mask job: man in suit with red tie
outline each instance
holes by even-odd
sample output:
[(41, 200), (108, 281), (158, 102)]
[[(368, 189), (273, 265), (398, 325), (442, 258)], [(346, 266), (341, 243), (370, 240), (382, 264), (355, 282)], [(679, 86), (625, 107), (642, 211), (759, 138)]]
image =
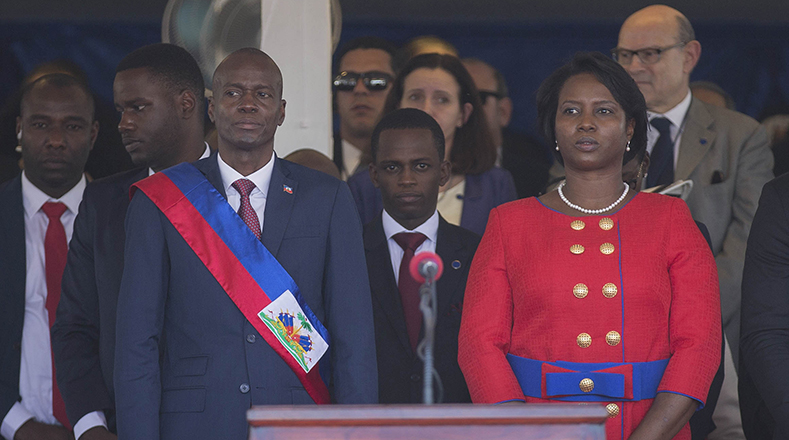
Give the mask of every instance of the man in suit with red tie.
[(438, 253), (444, 264), (444, 273), (437, 283), (437, 314), (435, 344), (435, 369), (443, 383), (443, 403), (470, 402), (470, 396), (458, 364), (458, 336), (464, 292), (469, 266), (480, 239), (477, 234), (446, 222), (436, 210), (439, 187), (449, 179), (451, 166), (444, 158), (444, 139), (440, 126), (430, 115), (418, 109), (400, 109), (384, 117), (373, 132), (371, 146), (373, 162), (369, 167), (370, 176), (375, 186), (380, 189), (384, 208), (377, 218), (364, 227), (364, 241), (373, 305), (379, 380), (379, 403), (419, 403), (423, 401), (423, 363), (417, 356), (417, 345), (423, 336), (419, 289), (420, 284), (411, 277), (408, 267), (415, 254), (426, 251)]
[(7, 439), (73, 439), (61, 396), (55, 381), (50, 339), (50, 327), (53, 323), (60, 295), (60, 282), (66, 261), (67, 245), (86, 183), (83, 170), (98, 133), (98, 124), (94, 119), (94, 102), (87, 86), (71, 76), (63, 74), (45, 75), (24, 89), (17, 127), (25, 168), (24, 172), (0, 189), (0, 287), (0, 401), (1, 435)]

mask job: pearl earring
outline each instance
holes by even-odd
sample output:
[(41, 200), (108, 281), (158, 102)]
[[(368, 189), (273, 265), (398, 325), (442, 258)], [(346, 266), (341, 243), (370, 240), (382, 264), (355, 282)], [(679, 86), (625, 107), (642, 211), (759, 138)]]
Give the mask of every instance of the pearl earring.
[(626, 146), (626, 150), (628, 153), (631, 149), (630, 148), (630, 141), (628, 141)]
[(555, 140), (555, 145), (556, 143), (555, 150), (558, 151), (559, 151), (558, 142), (558, 140)]

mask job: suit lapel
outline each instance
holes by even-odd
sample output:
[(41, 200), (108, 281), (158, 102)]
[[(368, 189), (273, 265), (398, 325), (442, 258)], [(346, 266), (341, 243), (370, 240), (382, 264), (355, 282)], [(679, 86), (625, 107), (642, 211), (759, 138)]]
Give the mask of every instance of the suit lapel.
[(372, 221), (364, 238), (364, 242), (372, 296), (380, 305), (403, 347), (408, 352), (412, 352), (409, 340), (399, 292), (392, 269), (392, 264), (389, 253), (387, 241), (384, 233), (381, 214), (379, 214), (376, 219)]
[(14, 316), (15, 323), (10, 327), (21, 334), (24, 314), (26, 273), (26, 251), (24, 217), (24, 207), (22, 198), (21, 175), (8, 183), (0, 194), (0, 203), (3, 207), (3, 211), (0, 215), (0, 234), (5, 234), (5, 239), (1, 240), (4, 247), (1, 252), (7, 252), (6, 259), (8, 267), (1, 269), (0, 273), (5, 273), (10, 277), (4, 281), (11, 284), (2, 287), (9, 293), (9, 309), (13, 311), (9, 316)]
[(460, 282), (464, 271), (462, 267), (455, 269), (451, 266), (453, 261), (457, 260), (466, 265), (467, 253), (463, 249), (463, 245), (457, 238), (457, 236), (451, 233), (449, 224), (440, 216), (437, 240), (436, 252), (442, 259), (444, 266), (443, 274), (437, 283), (438, 319), (449, 314), (451, 303), (460, 302), (459, 294), (464, 291), (464, 286), (460, 286)]
[(715, 133), (711, 128), (714, 122), (712, 117), (702, 103), (695, 98), (692, 98), (681, 139), (675, 174), (675, 180), (683, 180), (688, 178), (701, 161), (713, 144), (715, 137)]
[(297, 196), (297, 181), (290, 178), (286, 162), (274, 156), (275, 161), (266, 201), (262, 237), (262, 242), (271, 253), (276, 256), (292, 213), (294, 201)]
[(194, 166), (204, 174), (206, 178), (224, 198), (228, 198), (225, 191), (218, 165), (218, 152), (214, 150), (209, 157), (192, 163)]

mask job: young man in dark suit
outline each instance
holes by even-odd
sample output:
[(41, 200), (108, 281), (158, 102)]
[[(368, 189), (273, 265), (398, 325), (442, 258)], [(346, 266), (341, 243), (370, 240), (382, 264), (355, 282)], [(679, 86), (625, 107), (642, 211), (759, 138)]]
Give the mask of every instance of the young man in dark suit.
[(113, 89), (115, 105), (121, 116), (118, 126), (123, 142), (138, 168), (95, 181), (88, 185), (75, 222), (73, 238), (63, 279), (62, 296), (52, 334), (55, 362), (68, 417), (74, 427), (77, 440), (115, 439), (115, 404), (113, 384), (116, 308), (124, 261), (125, 230), (124, 223), (129, 202), (129, 189), (132, 184), (154, 173), (182, 162), (190, 162), (209, 155), (210, 151), (203, 140), (204, 86), (199, 66), (186, 50), (172, 44), (153, 44), (136, 50), (125, 57), (118, 65)]
[(445, 271), (437, 283), (437, 314), (435, 344), (435, 367), (443, 385), (443, 402), (470, 402), (470, 397), (457, 361), (457, 346), (464, 290), (471, 260), (481, 238), (474, 233), (448, 223), (438, 214), (436, 207), (440, 184), (445, 184), (451, 173), (451, 165), (444, 158), (444, 139), (440, 126), (431, 116), (418, 109), (400, 109), (384, 117), (374, 130), (371, 145), (373, 163), (369, 167), (371, 179), (382, 195), (384, 211), (364, 228), (364, 242), (372, 296), (379, 379), (379, 403), (422, 403), (423, 364), (416, 354), (417, 343), (422, 337), (422, 316), (419, 310), (419, 284), (410, 277), (407, 267), (414, 254), (425, 251), (436, 252), (443, 260)]

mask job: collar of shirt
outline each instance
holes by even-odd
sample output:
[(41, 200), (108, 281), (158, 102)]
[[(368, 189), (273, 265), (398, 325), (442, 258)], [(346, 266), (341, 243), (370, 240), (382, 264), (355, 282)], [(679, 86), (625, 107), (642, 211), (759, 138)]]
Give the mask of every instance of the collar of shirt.
[[(205, 149), (203, 153), (198, 160), (201, 160), (206, 158), (210, 156), (211, 152), (211, 150), (208, 143), (206, 141), (205, 144)], [(149, 167), (148, 172), (149, 177), (155, 173), (153, 169)]]
[(416, 232), (424, 234), (432, 243), (436, 243), (439, 222), (438, 217), (438, 211), (434, 211), (433, 215), (430, 218), (413, 230), (408, 230), (391, 217), (385, 209), (382, 211), (383, 230), (387, 240), (393, 239), (392, 237), (396, 234), (403, 232), (407, 232), (411, 233)]
[(692, 95), (689, 89), (684, 99), (678, 104), (667, 112), (663, 114), (648, 112), (648, 118), (651, 122), (654, 118), (661, 117), (665, 117), (672, 123), (671, 132), (674, 138), (678, 129), (681, 127), (692, 100)]
[(84, 190), (86, 186), (86, 179), (84, 174), (75, 186), (60, 198), (55, 199), (46, 194), (29, 181), (24, 171), (21, 178), (23, 203), (26, 218), (30, 218), (38, 212), (46, 202), (51, 201), (64, 203), (70, 212), (75, 215), (77, 214)]
[(346, 179), (354, 174), (360, 163), (362, 154), (362, 151), (354, 145), (344, 139), (342, 141), (342, 150), (343, 168), (342, 172)]
[(218, 164), (221, 178), (226, 194), (231, 192), (236, 193), (238, 192), (231, 186), (236, 180), (244, 178), (253, 182), (256, 187), (250, 195), (250, 197), (257, 196), (258, 191), (263, 198), (267, 198), (267, 194), (269, 187), (273, 171), (275, 156), (273, 151), (271, 157), (266, 165), (247, 176), (243, 176), (229, 165), (221, 158), (221, 154), (217, 154)]

